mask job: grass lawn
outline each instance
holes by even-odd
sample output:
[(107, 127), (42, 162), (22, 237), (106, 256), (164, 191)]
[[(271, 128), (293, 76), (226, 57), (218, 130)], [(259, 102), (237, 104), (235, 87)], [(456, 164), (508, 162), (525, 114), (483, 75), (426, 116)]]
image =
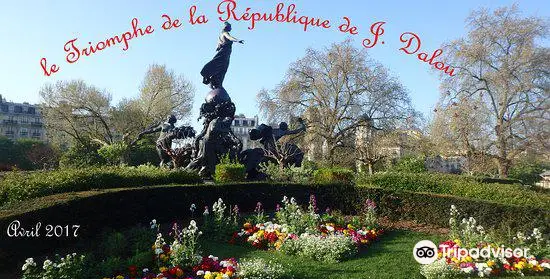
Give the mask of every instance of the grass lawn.
[(273, 260), (286, 266), (294, 275), (296, 279), (333, 278), (351, 279), (382, 278), (423, 278), (419, 273), (419, 265), (412, 256), (412, 249), (418, 241), (427, 239), (437, 241), (442, 237), (421, 233), (405, 231), (396, 231), (388, 233), (377, 242), (365, 249), (355, 258), (340, 263), (332, 264), (328, 264), (294, 256), (287, 256), (276, 252), (262, 251), (247, 247), (208, 242), (201, 245), (205, 253), (216, 255), (220, 257), (256, 258), (257, 257)]
[[(263, 251), (248, 247), (211, 242), (201, 244), (205, 254), (211, 254), (223, 258), (233, 257), (240, 258), (262, 258), (275, 261), (287, 267), (292, 273), (295, 279), (318, 279), (322, 278), (341, 279), (380, 279), (389, 278), (394, 279), (401, 278), (405, 279), (424, 278), (419, 272), (419, 265), (412, 256), (412, 249), (419, 240), (431, 240), (436, 243), (443, 240), (443, 236), (416, 232), (404, 231), (393, 231), (388, 233), (379, 240), (365, 249), (355, 258), (337, 264), (328, 264), (294, 256), (287, 256), (277, 252)], [(550, 278), (546, 276), (530, 277), (531, 278)]]

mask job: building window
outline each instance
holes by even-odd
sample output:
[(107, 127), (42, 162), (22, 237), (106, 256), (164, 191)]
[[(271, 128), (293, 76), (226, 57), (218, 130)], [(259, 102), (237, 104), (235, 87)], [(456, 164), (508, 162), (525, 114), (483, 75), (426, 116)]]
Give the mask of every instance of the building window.
[(9, 112), (9, 106), (6, 104), (2, 104), (1, 107), (1, 111), (3, 112), (7, 112), (5, 113)]
[(243, 120), (243, 124), (241, 125), (246, 126), (248, 125), (248, 121), (247, 120)]
[(15, 106), (14, 109), (14, 113), (22, 113), (23, 111), (23, 110), (22, 106)]
[(239, 120), (235, 120), (235, 124), (233, 125), (238, 126), (240, 125), (240, 121)]
[(21, 117), (21, 120), (20, 120), (22, 124), (27, 124), (29, 121), (28, 117)]
[(251, 125), (252, 127), (255, 126), (255, 121), (253, 120), (252, 119), (250, 127)]
[(22, 137), (26, 137), (28, 136), (28, 132), (27, 128), (21, 128), (20, 132), (20, 136)]
[(32, 115), (36, 114), (36, 109), (33, 107), (28, 107), (27, 112), (29, 114), (34, 114)]

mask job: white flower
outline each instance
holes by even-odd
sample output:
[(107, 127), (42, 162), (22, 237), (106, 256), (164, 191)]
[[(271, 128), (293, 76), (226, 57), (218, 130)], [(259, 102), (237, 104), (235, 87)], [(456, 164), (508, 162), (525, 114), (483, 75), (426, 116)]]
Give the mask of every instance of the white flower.
[(148, 273), (149, 271), (149, 269), (148, 268), (144, 268), (143, 271), (143, 273)]
[(546, 262), (545, 262), (540, 265), (540, 266), (546, 269), (550, 269), (550, 263)]
[(36, 265), (36, 263), (35, 263), (33, 258), (28, 258), (25, 263), (22, 267), (22, 271), (24, 271), (28, 269), (28, 268), (32, 266), (35, 267)]
[(206, 273), (202, 270), (198, 270), (196, 274), (197, 276), (201, 276), (205, 274)]
[(45, 260), (43, 264), (43, 269), (45, 269), (45, 270), (50, 266), (52, 265), (52, 261), (48, 260)]
[(222, 277), (224, 279), (230, 279), (230, 278), (227, 274), (223, 274)]

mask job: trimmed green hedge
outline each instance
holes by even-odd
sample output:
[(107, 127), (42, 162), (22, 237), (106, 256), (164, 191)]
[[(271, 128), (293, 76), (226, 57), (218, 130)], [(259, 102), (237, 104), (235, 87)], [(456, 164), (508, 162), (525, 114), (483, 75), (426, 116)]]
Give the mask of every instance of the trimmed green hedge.
[(381, 174), (368, 175), (362, 176), (358, 181), (359, 185), (371, 187), (380, 187), (386, 189), (401, 190), (415, 192), (425, 192), (439, 194), (443, 194), (475, 199), (490, 201), (498, 203), (514, 205), (526, 205), (550, 209), (550, 196), (535, 192), (519, 184), (482, 183), (483, 178), (446, 174), (424, 173), (379, 173)]
[(217, 183), (241, 182), (246, 180), (246, 168), (244, 165), (236, 163), (229, 163), (225, 164), (220, 164), (216, 165), (214, 178)]
[(200, 178), (195, 172), (176, 170), (171, 170), (145, 165), (137, 167), (96, 167), (73, 169), (63, 169), (54, 171), (20, 172), (10, 172), (5, 174), (0, 182), (0, 206), (12, 202), (20, 201), (59, 193), (84, 191), (98, 189), (120, 188), (142, 186), (177, 183), (178, 184), (194, 184), (202, 182)]
[[(546, 233), (550, 228), (550, 210), (531, 206), (516, 206), (451, 196), (340, 184), (332, 185), (290, 185), (259, 183), (243, 183), (236, 184), (184, 186), (170, 186), (148, 187), (99, 193), (93, 196), (69, 200), (30, 212), (0, 218), (0, 228), (5, 228), (14, 220), (19, 220), (23, 225), (28, 227), (39, 222), (51, 224), (75, 224), (82, 225), (79, 238), (91, 238), (106, 228), (120, 229), (138, 224), (147, 225), (150, 220), (155, 219), (160, 223), (167, 223), (191, 217), (189, 206), (194, 203), (198, 209), (211, 205), (220, 197), (228, 204), (233, 205), (237, 204), (242, 212), (252, 212), (258, 201), (262, 203), (267, 211), (272, 211), (284, 196), (295, 197), (300, 204), (308, 203), (310, 194), (316, 194), (318, 207), (322, 210), (328, 207), (341, 210), (346, 214), (356, 214), (367, 197), (376, 202), (381, 216), (396, 220), (410, 220), (447, 227), (448, 223), (450, 206), (454, 204), (468, 216), (475, 217), (486, 229), (493, 228), (505, 235), (509, 233), (514, 234), (518, 231), (527, 231), (537, 227)], [(4, 249), (0, 255), (0, 268), (7, 267), (25, 259), (28, 255), (46, 253), (64, 246), (69, 246), (77, 240), (72, 238), (63, 239), (49, 238), (0, 238), (0, 247)]]
[(349, 169), (341, 168), (322, 168), (314, 171), (313, 176), (314, 183), (319, 184), (352, 184), (355, 179), (355, 175), (353, 171)]

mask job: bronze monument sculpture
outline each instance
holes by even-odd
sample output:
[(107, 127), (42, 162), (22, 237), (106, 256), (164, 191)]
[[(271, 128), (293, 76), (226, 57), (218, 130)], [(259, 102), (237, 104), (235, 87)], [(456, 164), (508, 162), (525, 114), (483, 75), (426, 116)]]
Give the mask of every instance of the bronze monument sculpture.
[(149, 134), (160, 132), (159, 138), (156, 141), (156, 149), (160, 159), (160, 166), (171, 166), (172, 157), (170, 155), (171, 152), (173, 152), (172, 147), (172, 143), (174, 139), (178, 139), (191, 138), (195, 136), (195, 132), (193, 128), (188, 126), (176, 127), (175, 124), (178, 121), (174, 115), (169, 115), (166, 120), (166, 122), (156, 124), (143, 131), (139, 133), (138, 138), (130, 145), (133, 145), (143, 137), (144, 135)]
[(203, 119), (203, 128), (200, 134), (196, 137), (194, 145), (193, 158), (187, 168), (197, 170), (204, 177), (211, 177), (215, 170), (216, 165), (222, 156), (229, 155), (232, 160), (237, 159), (242, 149), (242, 144), (231, 129), (231, 125), (234, 119), (235, 113), (235, 106), (230, 97), (223, 84), (229, 65), (233, 42), (245, 43), (244, 41), (236, 39), (230, 35), (231, 27), (231, 23), (225, 22), (221, 33), (218, 40), (217, 52), (213, 59), (206, 64), (201, 71), (203, 78), (203, 83), (209, 85), (213, 89), (206, 95), (205, 102), (201, 107), (199, 120)]
[(233, 37), (229, 33), (232, 29), (230, 23), (227, 22), (226, 21), (218, 40), (218, 44), (216, 50), (217, 52), (213, 59), (205, 65), (201, 71), (201, 75), (203, 76), (203, 83), (210, 85), (212, 89), (223, 88), (223, 82), (229, 66), (231, 53), (232, 53), (232, 46), (233, 42), (244, 44), (244, 41)]
[[(216, 55), (203, 68), (201, 72), (203, 83), (209, 85), (212, 90), (207, 95), (201, 107), (199, 120), (203, 119), (203, 127), (201, 133), (196, 136), (194, 130), (190, 127), (175, 128), (174, 124), (176, 120), (174, 116), (169, 116), (166, 122), (153, 126), (139, 134), (138, 141), (143, 135), (158, 132), (162, 132), (157, 141), (157, 150), (161, 159), (161, 166), (166, 165), (176, 167), (186, 166), (187, 169), (197, 170), (202, 177), (211, 178), (215, 171), (216, 166), (222, 157), (227, 156), (232, 160), (238, 160), (246, 166), (248, 179), (260, 179), (266, 176), (259, 171), (260, 163), (272, 161), (274, 157), (285, 155), (284, 166), (301, 166), (304, 154), (296, 145), (288, 143), (279, 143), (280, 138), (305, 131), (306, 127), (302, 119), (297, 119), (300, 127), (294, 130), (289, 130), (287, 123), (281, 122), (277, 128), (262, 124), (249, 132), (250, 139), (261, 143), (263, 147), (242, 151), (242, 143), (234, 134), (230, 127), (234, 120), (236, 108), (223, 84), (229, 65), (233, 42), (245, 43), (243, 41), (230, 36), (231, 25), (226, 21), (219, 37)], [(192, 144), (172, 150), (172, 139), (196, 137)], [(289, 153), (283, 155), (283, 150)]]

